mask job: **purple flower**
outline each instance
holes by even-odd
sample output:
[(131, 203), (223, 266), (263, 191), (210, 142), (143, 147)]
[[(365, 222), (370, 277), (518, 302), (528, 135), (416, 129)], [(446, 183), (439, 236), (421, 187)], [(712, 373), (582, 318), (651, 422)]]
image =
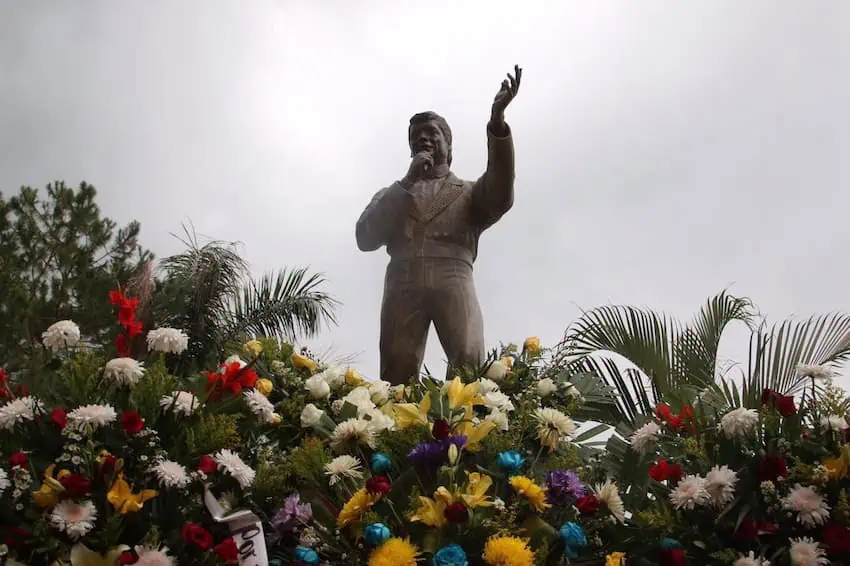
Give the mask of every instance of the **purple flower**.
[(546, 478), (549, 499), (554, 502), (561, 502), (574, 501), (584, 496), (587, 491), (575, 472), (570, 470), (555, 470), (547, 473)]
[(299, 524), (308, 524), (313, 518), (311, 505), (308, 503), (301, 503), (299, 493), (294, 493), (286, 498), (282, 507), (278, 509), (271, 521), (271, 526), (280, 532), (286, 532), (291, 530)]
[(462, 435), (451, 435), (442, 440), (436, 440), (424, 441), (415, 446), (408, 455), (408, 458), (415, 467), (436, 467), (448, 461), (448, 448), (453, 444), (459, 449), (463, 448), (467, 441), (467, 437)]

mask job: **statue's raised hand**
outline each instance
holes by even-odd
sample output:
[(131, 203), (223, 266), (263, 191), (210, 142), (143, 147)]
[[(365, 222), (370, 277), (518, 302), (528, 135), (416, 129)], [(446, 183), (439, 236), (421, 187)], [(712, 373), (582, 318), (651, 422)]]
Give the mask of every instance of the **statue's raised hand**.
[(520, 85), (522, 73), (522, 69), (517, 65), (515, 65), (515, 75), (508, 74), (506, 79), (502, 82), (501, 87), (494, 100), (492, 108), (491, 119), (497, 124), (502, 122), (504, 118), (504, 112), (506, 108), (517, 95)]

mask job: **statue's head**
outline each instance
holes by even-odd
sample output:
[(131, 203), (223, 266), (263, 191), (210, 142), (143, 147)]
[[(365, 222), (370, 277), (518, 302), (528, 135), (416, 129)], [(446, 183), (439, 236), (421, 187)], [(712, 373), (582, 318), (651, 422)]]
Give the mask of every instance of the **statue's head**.
[(411, 156), (422, 151), (428, 151), (432, 153), (435, 166), (443, 164), (451, 165), (452, 159), (452, 135), (450, 127), (443, 117), (431, 111), (426, 111), (414, 115), (410, 120), (408, 135)]

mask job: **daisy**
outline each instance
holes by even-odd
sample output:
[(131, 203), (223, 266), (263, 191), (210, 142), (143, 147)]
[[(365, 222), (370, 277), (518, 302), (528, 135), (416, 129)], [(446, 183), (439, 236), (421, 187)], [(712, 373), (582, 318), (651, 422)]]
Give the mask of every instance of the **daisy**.
[(647, 454), (654, 447), (661, 429), (657, 423), (653, 422), (648, 422), (635, 431), (630, 438), (630, 442), (633, 450), (642, 455)]
[(109, 424), (113, 422), (117, 419), (117, 414), (114, 408), (109, 405), (103, 405), (92, 404), (79, 407), (67, 414), (67, 423), (70, 428), (83, 432), (91, 433), (98, 428)]
[(182, 414), (186, 416), (190, 416), (196, 408), (200, 407), (200, 401), (191, 393), (185, 391), (181, 391), (169, 395), (163, 396), (160, 400), (160, 405), (164, 410), (173, 409), (174, 413)]
[(7, 488), (11, 486), (11, 482), (9, 481), (7, 472), (2, 468), (0, 468), (0, 498)]
[(169, 549), (165, 546), (158, 549), (140, 545), (138, 545), (134, 548), (138, 558), (133, 564), (136, 566), (176, 566), (178, 561), (173, 557), (168, 555)]
[(254, 389), (246, 389), (243, 393), (243, 397), (249, 409), (262, 421), (269, 424), (274, 423), (277, 419), (273, 404), (269, 401), (265, 395)]
[(54, 507), (50, 517), (50, 521), (59, 531), (64, 532), (71, 538), (75, 540), (85, 535), (92, 530), (97, 519), (97, 511), (95, 505), (90, 501), (84, 501), (80, 503), (69, 500), (63, 500)]
[(711, 497), (705, 488), (706, 484), (706, 480), (700, 476), (692, 475), (688, 475), (678, 483), (669, 495), (670, 500), (677, 509), (686, 509), (691, 510), (698, 506), (706, 505), (710, 501)]
[(810, 487), (804, 487), (799, 484), (797, 484), (782, 501), (783, 508), (797, 513), (799, 522), (810, 528), (824, 524), (829, 517), (830, 507), (820, 494)]
[(751, 550), (747, 556), (742, 556), (733, 563), (733, 566), (770, 566), (770, 562), (760, 557), (755, 557), (754, 552)]
[(159, 482), (163, 487), (181, 489), (187, 487), (191, 481), (191, 479), (185, 467), (175, 461), (167, 460), (161, 460), (150, 470), (156, 475)]
[(228, 449), (223, 449), (214, 455), (214, 459), (220, 468), (225, 470), (228, 474), (235, 478), (243, 489), (250, 487), (254, 480), (256, 473), (253, 469), (243, 462), (239, 455)]
[(835, 373), (828, 365), (811, 365), (800, 363), (796, 367), (798, 374), (802, 377), (807, 377), (815, 380), (828, 381), (834, 377)]
[(753, 431), (758, 424), (759, 420), (758, 412), (754, 409), (738, 408), (729, 412), (722, 417), (720, 425), (721, 429), (728, 438), (742, 437)]
[(335, 452), (344, 452), (347, 450), (364, 444), (374, 449), (376, 447), (374, 430), (370, 426), (368, 421), (358, 418), (352, 418), (338, 424), (332, 433), (331, 438), (331, 446)]
[(536, 385), (536, 390), (537, 394), (541, 397), (545, 397), (557, 391), (558, 388), (553, 379), (549, 378), (545, 378), (538, 381)]
[(31, 396), (26, 396), (14, 400), (0, 407), (0, 429), (8, 430), (12, 430), (17, 423), (21, 423), (25, 420), (33, 421), (37, 414), (42, 414), (45, 412), (39, 400)]
[(80, 330), (77, 324), (70, 320), (63, 320), (50, 325), (42, 334), (42, 340), (45, 347), (54, 352), (55, 352), (67, 347), (73, 347), (79, 342), (81, 337)]
[(188, 347), (188, 336), (181, 330), (170, 328), (158, 328), (148, 332), (146, 340), (149, 351), (154, 351), (167, 353), (182, 354)]
[(823, 548), (811, 538), (806, 537), (791, 539), (790, 555), (793, 566), (819, 566), (828, 565), (829, 561)]
[(535, 418), (538, 422), (537, 430), (539, 439), (542, 445), (552, 450), (556, 448), (560, 443), (569, 439), (576, 432), (576, 426), (572, 419), (563, 413), (553, 408), (539, 408), (535, 410)]
[(508, 396), (500, 391), (492, 391), (482, 396), (485, 406), (491, 409), (497, 409), (504, 412), (510, 412), (514, 410), (514, 405)]
[(616, 483), (607, 480), (602, 484), (596, 484), (594, 488), (598, 500), (606, 506), (613, 516), (621, 522), (625, 521), (625, 508)]
[(342, 455), (335, 458), (324, 467), (326, 475), (330, 477), (329, 485), (334, 485), (343, 478), (359, 479), (363, 478), (361, 465), (358, 459), (349, 455)]
[(704, 488), (711, 498), (711, 503), (716, 507), (722, 507), (731, 502), (734, 498), (735, 486), (738, 480), (737, 473), (726, 466), (719, 467), (715, 465), (706, 475)]
[(122, 385), (132, 386), (137, 384), (144, 374), (143, 363), (128, 357), (123, 357), (110, 360), (105, 366), (103, 374), (105, 378), (110, 380), (117, 384)]

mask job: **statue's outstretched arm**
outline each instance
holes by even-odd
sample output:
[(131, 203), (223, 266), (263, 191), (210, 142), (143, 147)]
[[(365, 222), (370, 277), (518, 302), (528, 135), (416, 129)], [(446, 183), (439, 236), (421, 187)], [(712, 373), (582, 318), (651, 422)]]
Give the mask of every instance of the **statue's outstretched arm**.
[(513, 206), (515, 170), (514, 163), (514, 148), (510, 129), (507, 124), (502, 122), (502, 136), (497, 136), (493, 131), (492, 125), (488, 124), (487, 134), (488, 142), (488, 161), (486, 171), (473, 186), (472, 204), (474, 216), (482, 229), (490, 226), (497, 221)]
[(409, 209), (409, 203), (412, 196), (398, 182), (381, 190), (376, 193), (359, 218), (356, 225), (356, 237), (358, 248), (362, 251), (374, 251), (386, 244), (395, 232), (400, 229)]

